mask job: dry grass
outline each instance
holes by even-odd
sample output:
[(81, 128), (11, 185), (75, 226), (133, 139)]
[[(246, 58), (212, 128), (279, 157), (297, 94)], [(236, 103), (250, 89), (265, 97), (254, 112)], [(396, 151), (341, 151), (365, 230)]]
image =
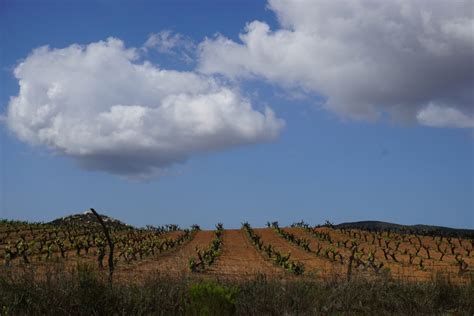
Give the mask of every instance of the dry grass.
[(467, 315), (474, 313), (474, 283), (472, 278), (468, 284), (457, 284), (443, 278), (427, 282), (405, 282), (381, 276), (371, 280), (355, 277), (349, 282), (337, 280), (322, 280), (296, 279), (283, 281), (261, 275), (249, 280), (242, 280), (238, 282), (219, 280), (209, 277), (205, 279), (190, 277), (172, 278), (156, 274), (141, 283), (115, 282), (111, 288), (106, 281), (106, 275), (87, 264), (79, 264), (74, 268), (59, 263), (50, 265), (47, 271), (43, 271), (38, 275), (36, 270), (30, 267), (16, 273), (3, 269), (0, 273), (0, 307), (4, 315), (107, 315), (111, 314), (136, 315), (314, 315), (328, 314), (355, 315), (375, 314), (380, 315), (413, 315), (417, 314), (434, 315), (440, 314)]

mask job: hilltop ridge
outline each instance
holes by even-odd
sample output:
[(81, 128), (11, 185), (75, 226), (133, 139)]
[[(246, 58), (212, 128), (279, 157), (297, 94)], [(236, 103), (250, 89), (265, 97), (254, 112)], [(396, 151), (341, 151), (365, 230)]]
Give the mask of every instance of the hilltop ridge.
[[(64, 225), (98, 225), (97, 219), (93, 213), (89, 210), (81, 213), (74, 214), (56, 219), (46, 224), (48, 224), (57, 226)], [(112, 226), (116, 228), (133, 228), (133, 226), (127, 224), (121, 221), (111, 217), (101, 214), (99, 214), (105, 223)]]
[(451, 236), (449, 235), (458, 236), (463, 236), (467, 238), (474, 238), (474, 229), (467, 229), (453, 228), (441, 226), (431, 225), (418, 224), (412, 225), (405, 225), (392, 223), (388, 222), (378, 221), (358, 221), (356, 222), (344, 222), (333, 226), (336, 228), (343, 228), (360, 229), (374, 231), (379, 231), (390, 230), (396, 232), (402, 233), (407, 232), (411, 232), (419, 234), (433, 234)]
[[(346, 222), (332, 225), (336, 229), (344, 228), (349, 229), (359, 229), (373, 231), (381, 231), (390, 230), (399, 233), (413, 233), (427, 235), (434, 234), (448, 236), (462, 236), (466, 238), (474, 239), (474, 229), (460, 228), (454, 228), (441, 226), (420, 224), (410, 225), (406, 225), (374, 220), (368, 220), (364, 221)], [(87, 211), (59, 218), (45, 224), (56, 225), (86, 225), (90, 224), (94, 225), (98, 224), (97, 220), (91, 211), (87, 209)], [(104, 222), (116, 228), (127, 229), (134, 228), (133, 226), (112, 217), (106, 215), (100, 214)]]

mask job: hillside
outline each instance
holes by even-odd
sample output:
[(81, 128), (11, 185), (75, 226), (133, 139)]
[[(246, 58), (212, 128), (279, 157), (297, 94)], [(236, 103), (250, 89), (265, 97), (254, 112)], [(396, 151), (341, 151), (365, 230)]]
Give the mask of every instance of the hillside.
[[(92, 212), (89, 210), (82, 213), (75, 214), (64, 217), (59, 218), (52, 221), (47, 224), (58, 226), (62, 226), (66, 225), (70, 226), (81, 225), (98, 225), (97, 219)], [(100, 214), (104, 222), (113, 227), (122, 229), (129, 228), (133, 228), (133, 227), (121, 221), (105, 215)]]
[(404, 225), (380, 221), (359, 221), (357, 222), (347, 222), (334, 225), (335, 228), (343, 228), (360, 229), (372, 231), (384, 231), (388, 230), (400, 233), (408, 232), (413, 233), (427, 235), (433, 234), (439, 236), (461, 236), (465, 238), (474, 238), (474, 229), (459, 229), (447, 227), (439, 226), (416, 224), (418, 225)]
[[(114, 250), (112, 260), (107, 261), (111, 251), (99, 229), (94, 229), (97, 222), (89, 211), (58, 219), (47, 225), (0, 221), (0, 258), (4, 266), (0, 270), (0, 306), (4, 306), (36, 291), (37, 297), (23, 304), (49, 301), (39, 312), (9, 313), (13, 315), (62, 314), (66, 308), (52, 312), (50, 307), (68, 302), (67, 306), (82, 306), (114, 304), (110, 311), (100, 311), (95, 314), (118, 314), (116, 305), (124, 301), (134, 304), (133, 310), (126, 314), (152, 314), (165, 309), (161, 306), (143, 311), (143, 303), (173, 305), (173, 309), (164, 314), (178, 314), (175, 307), (183, 301), (184, 295), (217, 299), (215, 306), (224, 302), (220, 297), (230, 297), (229, 301), (237, 302), (245, 299), (248, 307), (255, 303), (246, 298), (233, 299), (247, 288), (249, 295), (264, 307), (257, 313), (215, 313), (215, 315), (256, 315), (269, 314), (268, 305), (287, 301), (290, 307), (284, 314), (280, 305), (274, 315), (295, 315), (295, 303), (305, 296), (307, 312), (301, 307), (297, 312), (303, 314), (329, 314), (336, 298), (340, 300), (339, 306), (356, 301), (357, 309), (372, 304), (387, 306), (387, 297), (393, 306), (386, 313), (392, 313), (399, 306), (408, 306), (408, 310), (402, 314), (440, 314), (440, 297), (450, 302), (447, 314), (453, 314), (458, 306), (464, 306), (463, 310), (472, 310), (472, 281), (474, 277), (474, 250), (472, 240), (415, 235), (403, 236), (395, 232), (363, 232), (355, 230), (334, 229), (327, 226), (314, 227), (300, 223), (290, 227), (279, 227), (276, 221), (265, 228), (254, 228), (247, 222), (239, 229), (226, 229), (219, 222), (214, 230), (202, 230), (196, 225), (184, 230), (170, 224), (163, 229), (113, 229)], [(342, 223), (364, 227), (404, 227), (394, 224), (377, 222)], [(115, 219), (103, 215), (103, 220), (118, 227), (131, 227)], [(349, 314), (385, 314), (351, 308)], [(319, 311), (311, 307), (315, 299), (326, 300)], [(436, 305), (427, 313), (427, 299), (433, 296)], [(108, 262), (114, 262), (113, 287), (108, 267)], [(106, 299), (103, 294), (110, 291), (120, 292)], [(334, 314), (341, 314), (341, 307), (333, 307)], [(411, 311), (416, 304), (423, 304), (418, 311)], [(331, 291), (348, 290), (346, 294)], [(274, 289), (284, 289), (277, 294)], [(262, 294), (267, 296), (262, 304)], [(378, 296), (379, 303), (372, 303)], [(94, 314), (84, 311), (79, 314)]]

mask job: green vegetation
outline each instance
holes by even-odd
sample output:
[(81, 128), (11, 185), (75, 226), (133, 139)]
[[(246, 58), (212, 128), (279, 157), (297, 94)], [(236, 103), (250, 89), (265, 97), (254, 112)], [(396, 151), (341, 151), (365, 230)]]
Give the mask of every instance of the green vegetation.
[(236, 313), (236, 301), (239, 291), (238, 287), (224, 285), (211, 281), (199, 282), (201, 283), (190, 284), (188, 294), (189, 295), (188, 304), (186, 307), (187, 314), (196, 315), (232, 315)]

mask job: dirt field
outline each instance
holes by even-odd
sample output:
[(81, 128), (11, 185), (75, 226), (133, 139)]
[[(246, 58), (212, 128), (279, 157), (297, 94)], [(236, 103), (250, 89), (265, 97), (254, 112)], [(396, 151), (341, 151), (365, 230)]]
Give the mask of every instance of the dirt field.
[(249, 241), (242, 230), (225, 230), (223, 240), (224, 240), (222, 252), (219, 256), (217, 262), (209, 270), (208, 274), (229, 278), (238, 278), (253, 277), (257, 274), (265, 274), (273, 277), (282, 276), (285, 274), (284, 272), (262, 256)]
[[(426, 281), (443, 275), (457, 282), (464, 282), (473, 277), (474, 257), (472, 240), (434, 236), (403, 235), (384, 232), (374, 233), (357, 230), (339, 230), (327, 228), (296, 227), (276, 228), (253, 228), (265, 246), (271, 245), (273, 250), (284, 256), (290, 253), (290, 261), (302, 263), (304, 267), (304, 274), (296, 275), (255, 246), (244, 229), (223, 230), (218, 244), (216, 231), (167, 231), (127, 230), (115, 232), (115, 278), (124, 281), (143, 281), (153, 274), (174, 275), (178, 276), (187, 275), (243, 280), (263, 274), (270, 278), (346, 278), (351, 264), (351, 273), (369, 276), (383, 273), (398, 279), (414, 281)], [(37, 267), (40, 272), (53, 262), (62, 262), (70, 268), (81, 262), (97, 266), (102, 242), (104, 269), (106, 273), (108, 250), (98, 231), (90, 235), (84, 229), (70, 230), (39, 226), (32, 227), (11, 225), (6, 227), (0, 227), (0, 256), (5, 270), (14, 271), (30, 266)], [(212, 249), (207, 252), (212, 261), (198, 272), (192, 272), (189, 263), (191, 258), (197, 262), (206, 249)], [(305, 240), (310, 243), (306, 250), (300, 242)], [(63, 258), (59, 250), (59, 243), (63, 243)], [(376, 264), (381, 266), (378, 270), (372, 267)]]

